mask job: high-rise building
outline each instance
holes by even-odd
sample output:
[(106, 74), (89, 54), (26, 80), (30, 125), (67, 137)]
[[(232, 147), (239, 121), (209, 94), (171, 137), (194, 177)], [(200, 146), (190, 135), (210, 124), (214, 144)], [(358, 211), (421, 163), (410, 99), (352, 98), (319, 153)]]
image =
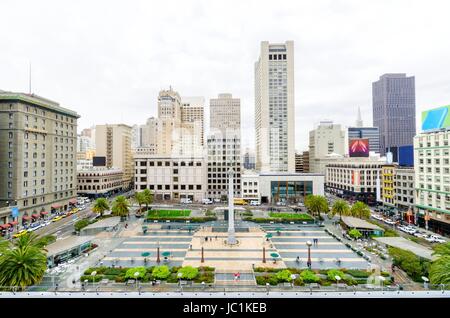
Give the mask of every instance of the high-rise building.
[(205, 101), (204, 97), (181, 97), (181, 119), (182, 123), (185, 127), (185, 129), (189, 129), (192, 136), (193, 141), (197, 147), (204, 147), (204, 109)]
[(256, 141), (256, 169), (261, 171), (274, 172), (295, 172), (295, 110), (294, 87), (294, 45), (293, 41), (289, 41), (279, 44), (270, 44), (267, 41), (261, 42), (260, 55), (258, 60), (255, 64), (255, 119)]
[(380, 148), (379, 139), (380, 141), (379, 128), (377, 127), (365, 127), (362, 118), (360, 108), (358, 108), (358, 116), (355, 122), (355, 126), (348, 128), (348, 136), (349, 142), (354, 139), (368, 139), (369, 143), (369, 150), (376, 153), (380, 153)]
[(253, 170), (256, 168), (255, 159), (255, 155), (253, 151), (248, 148), (247, 147), (243, 156), (243, 168), (249, 170)]
[(317, 127), (309, 133), (309, 161), (310, 171), (316, 173), (326, 173), (323, 169), (319, 168), (317, 161), (324, 158), (328, 157), (328, 155), (335, 154), (343, 156), (348, 154), (348, 146), (347, 131), (339, 124), (335, 124), (331, 121), (321, 121)]
[(416, 110), (415, 97), (415, 80), (414, 76), (407, 77), (406, 74), (401, 73), (399, 74), (383, 74), (380, 79), (372, 84), (373, 114), (373, 126), (379, 128), (380, 138), (380, 152), (382, 156), (387, 152), (387, 148), (412, 145), (414, 137), (416, 133), (416, 121), (415, 114)]
[(108, 124), (104, 125), (97, 125), (95, 138), (96, 140), (96, 156), (105, 157), (106, 161), (106, 168), (120, 168), (123, 172), (123, 178), (124, 188), (126, 189), (130, 187), (133, 180), (134, 170), (131, 143), (131, 135), (132, 127), (124, 124)]
[(235, 197), (240, 197), (241, 193), (241, 146), (240, 123), (240, 99), (236, 98), (232, 98), (232, 94), (219, 94), (218, 98), (210, 100), (210, 133), (207, 140), (207, 152), (208, 158), (207, 185), (208, 183), (207, 194), (208, 198), (213, 198), (222, 199), (228, 196), (228, 171), (233, 168), (234, 176), (234, 185), (235, 183), (234, 193)]
[(448, 235), (450, 232), (450, 127), (442, 129), (426, 131), (419, 134), (414, 138), (414, 159), (415, 181), (415, 205), (418, 211), (417, 219), (420, 225), (425, 225), (436, 232)]
[(295, 172), (298, 173), (303, 173), (304, 171), (303, 161), (303, 157), (301, 153), (297, 153), (296, 151), (295, 158)]
[[(0, 205), (18, 208), (19, 214), (14, 217), (14, 221), (22, 224), (31, 220), (40, 218), (44, 215), (67, 209), (76, 197), (76, 168), (77, 134), (77, 120), (79, 116), (76, 112), (62, 107), (58, 103), (33, 94), (0, 91)], [(1, 223), (11, 220), (11, 215), (2, 217)]]

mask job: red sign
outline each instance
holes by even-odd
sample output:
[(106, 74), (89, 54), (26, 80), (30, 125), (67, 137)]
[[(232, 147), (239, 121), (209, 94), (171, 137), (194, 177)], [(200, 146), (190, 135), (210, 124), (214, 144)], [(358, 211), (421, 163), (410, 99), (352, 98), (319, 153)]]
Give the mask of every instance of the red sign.
[(349, 143), (349, 156), (352, 157), (369, 157), (369, 139), (351, 139)]

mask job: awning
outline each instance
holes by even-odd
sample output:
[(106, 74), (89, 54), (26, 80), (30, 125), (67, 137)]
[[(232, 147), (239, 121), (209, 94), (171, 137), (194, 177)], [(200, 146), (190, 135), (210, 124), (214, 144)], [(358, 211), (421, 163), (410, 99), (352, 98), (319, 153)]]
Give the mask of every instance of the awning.
[(2, 224), (1, 223), (0, 228), (5, 229), (9, 228), (10, 227), (12, 226), (9, 224)]
[(32, 214), (32, 218), (39, 218), (40, 217), (39, 214)]
[(43, 211), (42, 210), (41, 215), (46, 215), (49, 213), (45, 211)]
[(62, 206), (58, 204), (54, 204), (50, 206), (52, 207), (51, 208), (57, 209), (61, 207)]
[(9, 223), (11, 226), (17, 225), (19, 223), (17, 221), (13, 221)]
[(24, 220), (29, 220), (32, 218), (30, 216), (26, 215), (25, 215), (21, 218)]
[(77, 199), (71, 199), (70, 198), (69, 203), (73, 204), (77, 204)]

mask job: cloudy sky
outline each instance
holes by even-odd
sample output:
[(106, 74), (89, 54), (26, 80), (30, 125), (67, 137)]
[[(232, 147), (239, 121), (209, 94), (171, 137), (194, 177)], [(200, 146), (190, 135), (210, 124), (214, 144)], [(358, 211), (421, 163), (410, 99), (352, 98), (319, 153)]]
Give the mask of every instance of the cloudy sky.
[(32, 92), (54, 100), (80, 113), (79, 130), (94, 124), (112, 123), (143, 124), (146, 118), (157, 114), (157, 92), (170, 85), (183, 96), (204, 96), (207, 101), (219, 93), (229, 92), (241, 99), (244, 146), (254, 146), (254, 63), (258, 58), (260, 41), (282, 42), (293, 39), (295, 46), (296, 149), (306, 150), (308, 133), (321, 119), (330, 119), (345, 125), (352, 125), (359, 105), (366, 123), (372, 123), (371, 98), (371, 83), (384, 73), (401, 72), (416, 76), (416, 91), (417, 113), (431, 107), (450, 104), (450, 26), (448, 18), (450, 2), (443, 0), (388, 0), (366, 1), (359, 0), (263, 1), (259, 0), (159, 1), (44, 1), (0, 0), (0, 89), (28, 92), (28, 72), (30, 60), (32, 65)]

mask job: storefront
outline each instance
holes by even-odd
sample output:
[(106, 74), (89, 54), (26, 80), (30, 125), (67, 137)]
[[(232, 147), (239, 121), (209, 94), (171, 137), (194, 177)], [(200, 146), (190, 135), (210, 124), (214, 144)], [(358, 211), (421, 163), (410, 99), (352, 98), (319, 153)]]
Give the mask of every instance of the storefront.
[(95, 245), (91, 243), (94, 236), (72, 236), (67, 238), (59, 240), (51, 244), (46, 247), (47, 251), (47, 264), (49, 268), (54, 267), (69, 260), (79, 256), (88, 251), (92, 249)]

